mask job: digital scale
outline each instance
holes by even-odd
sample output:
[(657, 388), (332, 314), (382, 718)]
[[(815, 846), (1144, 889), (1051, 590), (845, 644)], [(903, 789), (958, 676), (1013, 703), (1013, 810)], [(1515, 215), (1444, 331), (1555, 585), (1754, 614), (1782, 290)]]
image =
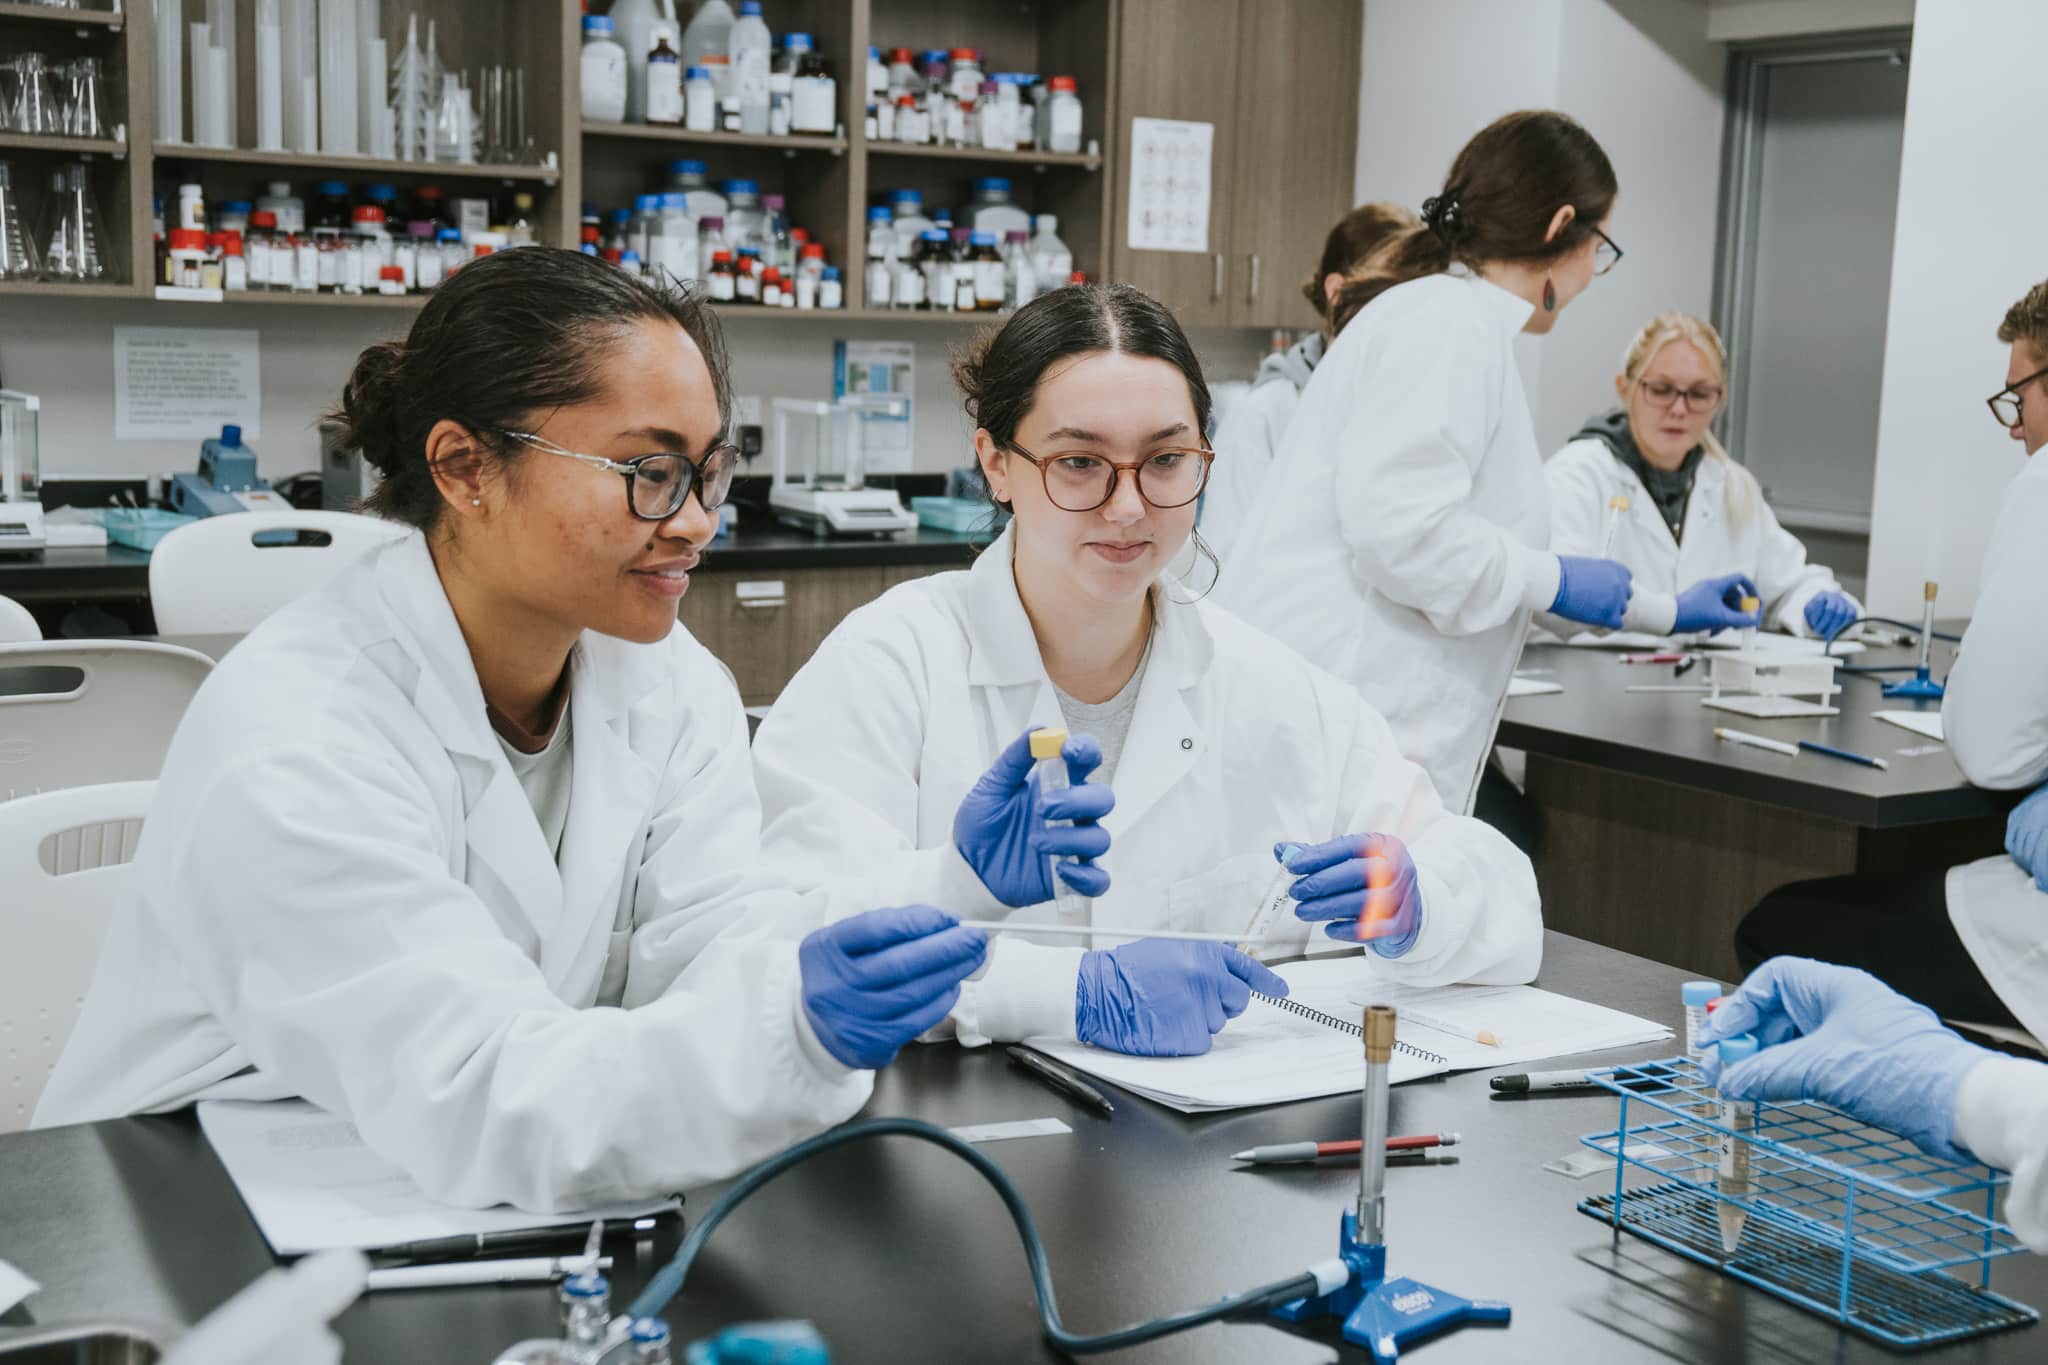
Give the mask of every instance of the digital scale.
[(768, 507), (778, 521), (819, 536), (851, 537), (889, 535), (916, 529), (918, 522), (893, 489), (865, 488), (861, 424), (868, 415), (900, 418), (907, 409), (907, 398), (887, 395), (848, 395), (830, 403), (780, 398), (773, 399), (773, 475)]
[(0, 389), (0, 554), (40, 554), (47, 542), (40, 496), (38, 435), (39, 397), (18, 391)]

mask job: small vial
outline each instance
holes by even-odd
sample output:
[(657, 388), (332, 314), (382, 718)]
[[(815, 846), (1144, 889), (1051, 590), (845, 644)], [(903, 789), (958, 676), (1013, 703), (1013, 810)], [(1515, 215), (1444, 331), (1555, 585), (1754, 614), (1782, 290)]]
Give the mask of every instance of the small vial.
[(609, 1316), (609, 1282), (605, 1276), (595, 1271), (588, 1270), (565, 1279), (559, 1291), (564, 1333), (568, 1347), (567, 1358), (576, 1365), (595, 1365), (602, 1347)]
[(1283, 862), (1279, 866), (1256, 906), (1243, 938), (1237, 946), (1242, 952), (1255, 957), (1270, 935), (1273, 922), (1292, 899), (1290, 892), (1297, 875), (1289, 870)]
[(633, 1346), (635, 1365), (670, 1365), (671, 1359), (670, 1331), (666, 1323), (659, 1318), (644, 1317), (635, 1319), (631, 1325), (629, 1339)]
[[(1064, 729), (1048, 727), (1035, 730), (1030, 735), (1029, 744), (1041, 795), (1047, 795), (1070, 788), (1069, 774), (1063, 752), (1068, 736)], [(1068, 886), (1057, 874), (1060, 856), (1049, 857), (1049, 871), (1059, 923), (1066, 925), (1085, 925), (1091, 917), (1090, 900)], [(1071, 821), (1062, 820), (1049, 823), (1061, 826), (1071, 825)]]
[[(1745, 614), (1753, 614), (1759, 612), (1761, 607), (1760, 599), (1753, 596), (1744, 596), (1739, 603), (1739, 610)], [(1756, 634), (1756, 627), (1744, 627), (1741, 632), (1741, 647), (1745, 649), (1753, 647)]]
[[(1733, 1256), (1738, 1247), (1748, 1212), (1730, 1201), (1751, 1196), (1752, 1142), (1738, 1135), (1753, 1131), (1754, 1106), (1724, 1098), (1721, 1107), (1721, 1126), (1729, 1131), (1720, 1135), (1718, 1187), (1721, 1198), (1716, 1202), (1723, 1256)], [(1728, 1067), (1755, 1055), (1760, 1048), (1756, 1038), (1746, 1034), (1723, 1040), (1718, 1047), (1723, 1073)]]
[(837, 310), (843, 307), (843, 288), (838, 267), (826, 266), (823, 271), (819, 286), (819, 309), (824, 310)]
[[(1721, 995), (1720, 983), (1708, 981), (1691, 981), (1683, 984), (1681, 992), (1685, 1018), (1685, 1042), (1686, 1054), (1696, 1066), (1703, 1066), (1707, 1053), (1706, 1032), (1710, 1017), (1709, 1004)], [(1694, 1107), (1696, 1111), (1710, 1118), (1715, 1110), (1711, 1102)]]

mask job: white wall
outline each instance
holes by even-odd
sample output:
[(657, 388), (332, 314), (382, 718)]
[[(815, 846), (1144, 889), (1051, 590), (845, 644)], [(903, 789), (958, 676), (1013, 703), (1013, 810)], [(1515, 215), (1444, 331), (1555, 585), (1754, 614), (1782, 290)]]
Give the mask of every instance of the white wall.
[(1522, 338), (1517, 347), (1540, 442), (1548, 449), (1562, 443), (1583, 419), (1612, 401), (1611, 380), (1626, 342), (1649, 316), (1674, 306), (1705, 315), (1711, 307), (1722, 124), (1723, 49), (1706, 38), (1707, 9), (1695, 0), (1535, 0), (1509, 5), (1496, 0), (1366, 0), (1356, 199), (1391, 199), (1415, 207), (1440, 188), (1453, 156), (1470, 136), (1500, 114), (1531, 106), (1562, 109), (1589, 127), (1613, 161), (1621, 190), (1610, 231), (1628, 255), (1613, 274), (1596, 282), (1546, 338)]
[[(36, 300), (0, 298), (0, 375), (8, 387), (38, 394), (43, 400), (40, 434), (44, 477), (141, 476), (191, 469), (197, 461), (199, 440), (115, 440), (113, 432), (113, 328), (120, 325), (256, 328), (259, 332), (263, 388), (262, 435), (253, 439), (265, 477), (276, 478), (318, 467), (317, 418), (337, 400), (359, 350), (409, 327), (412, 315), (362, 309), (223, 304), (175, 306), (139, 302), (76, 301), (53, 307)], [(834, 337), (913, 341), (917, 349), (915, 471), (939, 472), (972, 462), (971, 435), (947, 369), (950, 352), (971, 334), (969, 328), (923, 323), (841, 325), (750, 318), (740, 313), (726, 326), (737, 392), (767, 399), (772, 396), (830, 398)], [(1249, 378), (1264, 345), (1259, 334), (1222, 331), (1197, 332), (1192, 338), (1213, 380)]]
[(2038, 55), (2048, 44), (2048, 7), (2039, 0), (1944, 0), (1919, 7), (1912, 51), (1876, 466), (1869, 590), (1874, 609), (1917, 619), (1922, 578), (1938, 578), (1943, 615), (1964, 615), (1975, 605), (1982, 549), (1995, 516), (2002, 487), (2021, 467), (2020, 447), (1997, 428), (1981, 401), (2003, 384), (2007, 353), (1994, 337), (2005, 310), (2048, 271), (2041, 224), (2048, 221), (2048, 179), (2023, 156), (2014, 161), (2010, 139), (2035, 126), (2039, 117)]

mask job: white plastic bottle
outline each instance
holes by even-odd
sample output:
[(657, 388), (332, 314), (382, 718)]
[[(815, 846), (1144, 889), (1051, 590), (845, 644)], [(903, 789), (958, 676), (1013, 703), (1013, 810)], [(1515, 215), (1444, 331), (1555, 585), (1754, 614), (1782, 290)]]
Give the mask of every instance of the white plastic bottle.
[(716, 55), (722, 59), (727, 56), (735, 17), (728, 0), (703, 0), (683, 32), (681, 50), (684, 67), (704, 65), (706, 55)]
[(684, 88), (685, 110), (684, 125), (687, 130), (695, 132), (715, 131), (717, 119), (717, 96), (715, 84), (708, 68), (701, 66), (690, 66), (685, 73)]
[(894, 266), (898, 253), (896, 234), (891, 224), (889, 209), (876, 207), (869, 210), (866, 250), (867, 260), (865, 279), (866, 304), (870, 309), (892, 307)]
[(1038, 143), (1047, 150), (1056, 153), (1076, 153), (1080, 151), (1083, 119), (1081, 103), (1076, 92), (1076, 80), (1071, 76), (1053, 76), (1050, 82), (1047, 97), (1041, 106), (1043, 123)]
[(1002, 177), (983, 177), (976, 180), (974, 197), (969, 207), (967, 221), (973, 231), (995, 233), (1001, 240), (1001, 234), (1013, 231), (1029, 231), (1032, 225), (1031, 215), (1015, 205), (1011, 198), (1011, 181)]
[(1069, 281), (1073, 267), (1072, 252), (1057, 235), (1057, 218), (1050, 214), (1040, 214), (1036, 220), (1036, 234), (1031, 240), (1029, 249), (1039, 291), (1046, 292), (1062, 287)]
[(659, 22), (651, 26), (651, 47), (645, 55), (643, 119), (650, 124), (680, 125), (683, 121), (685, 109), (680, 60), (676, 45), (676, 36), (672, 25)]
[(615, 122), (624, 118), (627, 96), (627, 63), (625, 49), (615, 40), (612, 20), (608, 16), (593, 15), (584, 17), (581, 56), (581, 113), (585, 120)]
[(655, 23), (664, 20), (670, 21), (671, 46), (674, 42), (673, 7), (665, 0), (613, 0), (608, 12), (614, 27), (614, 36), (626, 54), (628, 86), (625, 119), (632, 122), (649, 122), (647, 77), (650, 53), (654, 45), (653, 30)]
[(764, 136), (769, 130), (771, 36), (762, 14), (761, 0), (742, 0), (739, 19), (732, 26), (728, 50), (732, 69), (733, 92), (739, 101), (742, 133)]
[(1005, 309), (1014, 311), (1032, 301), (1040, 291), (1035, 270), (1027, 245), (1027, 234), (1018, 230), (1005, 233), (1004, 259), (1005, 275)]

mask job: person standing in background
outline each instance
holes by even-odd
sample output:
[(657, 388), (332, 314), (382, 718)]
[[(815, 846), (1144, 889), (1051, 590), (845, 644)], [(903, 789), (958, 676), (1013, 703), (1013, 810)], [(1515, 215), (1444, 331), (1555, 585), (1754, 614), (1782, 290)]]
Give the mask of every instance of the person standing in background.
[(1390, 723), (1402, 751), (1425, 767), (1447, 808), (1469, 811), (1532, 612), (1546, 610), (1589, 625), (1622, 626), (1631, 596), (1629, 570), (1607, 558), (1561, 557), (1551, 552), (1542, 458), (1512, 346), (1518, 333), (1547, 334), (1574, 298), (1621, 257), (1604, 227), (1618, 191), (1612, 165), (1592, 134), (1562, 113), (1526, 110), (1498, 119), (1461, 149), (1439, 194), (1424, 205), (1423, 225), (1400, 232), (1380, 258), (1345, 281), (1332, 310), (1338, 336), (1305, 391), (1286, 438), (1288, 453), (1266, 475), (1217, 599), (1357, 688)]
[(1302, 294), (1324, 325), (1285, 350), (1271, 353), (1260, 364), (1248, 392), (1229, 407), (1216, 430), (1213, 444), (1219, 456), (1203, 499), (1199, 528), (1218, 558), (1226, 557), (1235, 544), (1256, 492), (1282, 445), (1282, 439), (1297, 408), (1300, 395), (1334, 335), (1330, 308), (1348, 273), (1371, 266), (1402, 232), (1420, 227), (1418, 215), (1404, 206), (1374, 201), (1352, 209), (1328, 233), (1317, 269), (1302, 284)]

